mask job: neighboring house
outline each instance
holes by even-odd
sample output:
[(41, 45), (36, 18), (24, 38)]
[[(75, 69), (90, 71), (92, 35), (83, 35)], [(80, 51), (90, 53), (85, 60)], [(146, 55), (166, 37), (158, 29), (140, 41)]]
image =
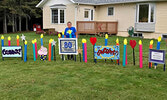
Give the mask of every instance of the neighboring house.
[(167, 0), (42, 0), (36, 7), (42, 8), (43, 12), (43, 27), (44, 29), (51, 28), (55, 28), (55, 30), (60, 32), (64, 30), (68, 21), (71, 21), (73, 24), (73, 26), (76, 26), (76, 22), (79, 21), (118, 21), (118, 36), (128, 36), (127, 29), (128, 27), (132, 26), (135, 28), (135, 32), (142, 33), (145, 39), (146, 38), (157, 38), (163, 34), (167, 34)]

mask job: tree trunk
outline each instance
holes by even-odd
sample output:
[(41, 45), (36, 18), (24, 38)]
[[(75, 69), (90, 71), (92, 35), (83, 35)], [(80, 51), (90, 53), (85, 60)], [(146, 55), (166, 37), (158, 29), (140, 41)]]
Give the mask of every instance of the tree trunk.
[(15, 32), (15, 19), (13, 14), (12, 17), (12, 32)]
[(6, 14), (6, 10), (5, 8), (4, 12), (3, 25), (3, 33), (7, 33), (7, 21)]
[(22, 30), (21, 29), (21, 25), (22, 21), (21, 16), (19, 16), (19, 29), (20, 33)]
[(28, 17), (26, 17), (26, 31), (30, 31), (28, 29)]
[(17, 32), (17, 16), (15, 14), (15, 23), (14, 21), (15, 25), (15, 32)]

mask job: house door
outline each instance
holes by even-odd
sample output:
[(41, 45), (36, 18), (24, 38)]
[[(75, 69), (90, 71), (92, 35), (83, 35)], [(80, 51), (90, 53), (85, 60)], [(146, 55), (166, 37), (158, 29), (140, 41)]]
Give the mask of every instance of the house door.
[(93, 12), (94, 13), (93, 9), (85, 9), (84, 14), (84, 21), (93, 21), (94, 19), (92, 18), (94, 18), (93, 14), (94, 16)]

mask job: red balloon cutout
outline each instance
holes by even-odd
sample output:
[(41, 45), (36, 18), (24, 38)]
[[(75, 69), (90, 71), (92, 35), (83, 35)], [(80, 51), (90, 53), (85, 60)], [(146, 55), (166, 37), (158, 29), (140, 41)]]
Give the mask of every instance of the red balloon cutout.
[(135, 48), (136, 44), (136, 41), (134, 40), (130, 40), (130, 44), (132, 48)]
[(96, 37), (92, 37), (91, 36), (90, 41), (92, 44), (92, 45), (96, 45), (95, 44), (97, 41)]

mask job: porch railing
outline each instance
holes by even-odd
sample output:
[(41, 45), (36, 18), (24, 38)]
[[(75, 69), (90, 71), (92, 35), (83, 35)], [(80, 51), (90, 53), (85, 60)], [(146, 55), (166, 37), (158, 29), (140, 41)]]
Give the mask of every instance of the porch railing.
[(77, 33), (80, 34), (91, 34), (106, 33), (113, 34), (117, 34), (118, 30), (118, 22), (104, 21), (77, 21)]

